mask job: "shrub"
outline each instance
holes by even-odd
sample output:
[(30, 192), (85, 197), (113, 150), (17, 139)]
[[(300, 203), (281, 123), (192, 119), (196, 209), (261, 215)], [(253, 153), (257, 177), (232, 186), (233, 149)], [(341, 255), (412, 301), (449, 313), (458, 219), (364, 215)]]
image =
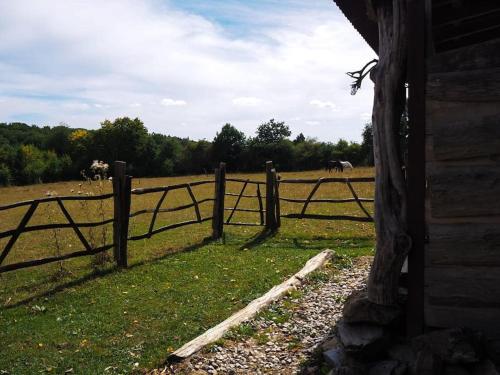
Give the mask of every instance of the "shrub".
[(8, 166), (4, 164), (0, 164), (0, 186), (5, 186), (9, 185), (12, 177), (11, 172)]

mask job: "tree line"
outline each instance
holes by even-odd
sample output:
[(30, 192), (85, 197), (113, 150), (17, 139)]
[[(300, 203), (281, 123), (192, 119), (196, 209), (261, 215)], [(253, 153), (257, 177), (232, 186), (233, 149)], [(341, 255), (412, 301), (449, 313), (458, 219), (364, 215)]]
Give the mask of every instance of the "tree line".
[(366, 125), (363, 131), (361, 144), (340, 139), (337, 143), (319, 141), (313, 138), (306, 138), (302, 133), (292, 139), (289, 127), (283, 122), (271, 120), (258, 126), (255, 136), (247, 136), (231, 124), (225, 124), (216, 134), (212, 141), (182, 138), (149, 132), (140, 119), (124, 117), (113, 121), (105, 120), (97, 130), (76, 129), (63, 125), (53, 127), (30, 125), (23, 123), (0, 123), (0, 185), (41, 183), (80, 178), (82, 171), (88, 170), (93, 160), (100, 160), (110, 163), (116, 160), (127, 161), (128, 173), (136, 177), (149, 177), (209, 173), (221, 161), (226, 162), (228, 170), (233, 172), (262, 171), (266, 160), (272, 160), (280, 171), (309, 170), (323, 168), (328, 160), (349, 160), (355, 165), (373, 165), (372, 131), (370, 123)]

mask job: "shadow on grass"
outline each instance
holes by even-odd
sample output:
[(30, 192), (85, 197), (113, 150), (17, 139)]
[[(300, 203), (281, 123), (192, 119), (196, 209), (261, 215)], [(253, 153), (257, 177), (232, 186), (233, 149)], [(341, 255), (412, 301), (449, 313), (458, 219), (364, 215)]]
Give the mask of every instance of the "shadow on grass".
[(324, 249), (326, 247), (337, 248), (341, 248), (346, 249), (360, 247), (367, 247), (373, 244), (374, 239), (368, 236), (355, 236), (351, 237), (347, 237), (331, 238), (319, 237), (307, 238), (295, 237), (292, 239), (293, 245), (296, 248), (306, 250)]
[(180, 247), (175, 249), (171, 249), (166, 253), (162, 255), (154, 257), (155, 258), (143, 260), (132, 264), (126, 269), (132, 269), (136, 267), (157, 262), (157, 261), (165, 259), (176, 254), (181, 253), (191, 252), (199, 249), (215, 241), (210, 237), (206, 237), (199, 242), (185, 247)]
[[(97, 278), (106, 276), (113, 273), (122, 271), (124, 270), (116, 266), (105, 269), (95, 269), (90, 273), (78, 278), (53, 287), (53, 288), (31, 296), (9, 305), (3, 306), (3, 309), (9, 309), (25, 305), (37, 299), (47, 297), (63, 291), (67, 289), (81, 285)], [(179, 253), (192, 252), (205, 246), (213, 241), (211, 237), (207, 237), (197, 243), (186, 247), (179, 248), (168, 252), (167, 253), (152, 259), (143, 260), (132, 264), (127, 267), (127, 271), (147, 264), (151, 264)]]
[(265, 229), (260, 232), (256, 234), (253, 238), (250, 239), (250, 241), (246, 242), (239, 248), (240, 250), (247, 249), (251, 249), (260, 245), (267, 240), (276, 236), (277, 232), (277, 230), (271, 230)]

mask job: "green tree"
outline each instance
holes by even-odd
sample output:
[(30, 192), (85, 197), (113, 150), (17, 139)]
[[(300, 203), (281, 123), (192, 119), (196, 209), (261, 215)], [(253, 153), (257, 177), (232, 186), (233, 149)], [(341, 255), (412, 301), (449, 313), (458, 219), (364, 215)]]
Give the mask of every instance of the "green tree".
[(132, 119), (126, 117), (116, 119), (112, 122), (107, 120), (101, 123), (101, 128), (93, 134), (93, 143), (95, 147), (95, 152), (93, 158), (103, 160), (111, 163), (117, 160), (127, 161), (130, 173), (137, 176), (142, 176), (147, 175), (147, 167), (149, 159), (144, 157), (148, 149), (148, 132), (142, 121), (138, 118)]
[(373, 141), (373, 128), (372, 123), (367, 123), (364, 128), (362, 132), (362, 136), (361, 151), (364, 157), (364, 162), (366, 165), (373, 166), (374, 164)]
[(15, 181), (26, 184), (38, 183), (42, 182), (42, 176), (46, 169), (46, 164), (44, 158), (43, 152), (35, 146), (31, 145), (24, 145), (19, 148), (16, 159), (17, 175)]
[(300, 133), (293, 141), (294, 144), (297, 144), (305, 142), (306, 140), (305, 135), (304, 137), (303, 133)]
[(212, 145), (213, 156), (212, 159), (216, 162), (226, 162), (228, 165), (228, 169), (233, 170), (237, 170), (241, 168), (240, 162), (241, 164), (242, 153), (244, 152), (246, 144), (246, 138), (243, 132), (240, 131), (227, 122), (222, 128), (220, 132), (217, 132)]
[(70, 154), (72, 146), (70, 136), (74, 131), (67, 126), (62, 124), (61, 125), (48, 129), (46, 137), (43, 142), (43, 149), (52, 150), (59, 155)]
[(292, 134), (288, 126), (283, 122), (276, 122), (273, 118), (268, 122), (260, 125), (257, 130), (257, 135), (255, 139), (258, 143), (270, 144), (274, 144), (286, 139)]
[(10, 169), (6, 164), (2, 163), (0, 163), (0, 186), (5, 186), (10, 185), (11, 179), (12, 177)]

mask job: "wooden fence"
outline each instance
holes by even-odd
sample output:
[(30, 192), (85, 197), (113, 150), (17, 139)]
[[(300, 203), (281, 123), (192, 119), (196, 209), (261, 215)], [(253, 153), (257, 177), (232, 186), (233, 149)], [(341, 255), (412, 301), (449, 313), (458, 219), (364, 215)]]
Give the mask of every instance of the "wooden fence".
[[(0, 232), (0, 239), (10, 237), (10, 238), (0, 254), (0, 273), (14, 270), (22, 268), (30, 267), (77, 257), (97, 254), (114, 247), (114, 244), (105, 245), (97, 248), (92, 247), (79, 229), (85, 227), (97, 227), (115, 222), (113, 218), (98, 222), (84, 222), (76, 223), (67, 210), (64, 204), (65, 201), (92, 200), (100, 200), (113, 198), (114, 194), (109, 194), (94, 196), (72, 196), (50, 197), (20, 202), (8, 205), (0, 206), (0, 212), (24, 206), (29, 206), (16, 229)], [(20, 236), (23, 233), (54, 229), (60, 228), (72, 228), (85, 249), (68, 254), (21, 262), (13, 264), (1, 265), (10, 252)], [(27, 226), (30, 220), (37, 209), (42, 205), (51, 202), (57, 202), (59, 208), (68, 222), (59, 224), (48, 224)]]
[[(277, 176), (276, 171), (273, 167), (272, 162), (266, 162), (266, 181), (262, 181), (246, 179), (232, 178), (226, 178), (223, 183), (225, 187), (225, 182), (233, 182), (242, 184), (240, 192), (236, 193), (225, 192), (222, 196), (232, 196), (237, 197), (233, 207), (223, 209), (231, 212), (223, 225), (258, 226), (264, 226), (268, 229), (276, 229), (279, 225), (279, 203), (276, 197), (278, 196), (277, 185)], [(243, 212), (252, 212), (259, 213), (259, 222), (231, 222), (234, 213), (238, 211)], [(238, 208), (242, 198), (249, 199), (256, 199), (258, 204), (258, 209)], [(251, 184), (256, 185), (256, 194), (245, 194), (246, 188)], [(265, 196), (261, 191), (261, 186), (265, 186)], [(220, 168), (226, 168), (223, 164)], [(224, 220), (222, 216), (220, 220)], [(224, 201), (221, 196), (221, 201)], [(225, 177), (225, 170), (223, 174)]]
[[(27, 210), (15, 229), (0, 232), (0, 239), (10, 237), (7, 243), (0, 254), (0, 273), (59, 261), (72, 258), (97, 254), (113, 248), (114, 259), (119, 267), (127, 267), (128, 263), (127, 242), (149, 238), (165, 231), (189, 225), (212, 221), (212, 239), (222, 238), (224, 225), (263, 226), (268, 230), (276, 230), (281, 224), (281, 217), (307, 219), (349, 220), (360, 221), (374, 221), (362, 203), (374, 201), (370, 198), (359, 198), (351, 183), (357, 182), (373, 182), (375, 178), (321, 178), (317, 180), (303, 179), (279, 179), (271, 161), (266, 163), (266, 180), (262, 181), (234, 178), (226, 178), (225, 163), (221, 163), (215, 171), (215, 180), (206, 180), (167, 186), (131, 189), (131, 177), (126, 175), (126, 166), (124, 162), (117, 161), (114, 165), (113, 193), (91, 196), (66, 196), (37, 199), (0, 206), (0, 212), (15, 208), (27, 206)], [(2, 264), (22, 233), (66, 228), (73, 229), (84, 249), (67, 254), (3, 265)], [(105, 220), (94, 222), (75, 222), (65, 206), (64, 201), (102, 200), (113, 199), (114, 206), (113, 217)], [(307, 214), (306, 210), (311, 203), (347, 203), (356, 202), (364, 214), (364, 217), (350, 216), (338, 216)], [(55, 201), (68, 223), (28, 225), (38, 206)], [(93, 248), (79, 228), (93, 228), (113, 223), (113, 243)], [(342, 183), (347, 185), (353, 197), (345, 199), (312, 199), (321, 185), (327, 183)], [(195, 219), (175, 223), (155, 228), (156, 221), (159, 213), (180, 211), (192, 208)], [(315, 184), (306, 200), (280, 196), (280, 184)], [(132, 196), (161, 193), (155, 207), (130, 212)], [(153, 214), (146, 232), (138, 235), (129, 236), (129, 219), (146, 214)], [(191, 199), (190, 203), (170, 208), (162, 208), (170, 191), (185, 189)], [(197, 200), (192, 187), (214, 183), (214, 197)], [(232, 222), (235, 212), (258, 212), (259, 222)], [(301, 213), (280, 214), (280, 201), (286, 202), (303, 203)], [(199, 205), (213, 201), (213, 216), (202, 217)], [(258, 209), (240, 208), (241, 199), (257, 199)], [(241, 187), (240, 193), (226, 192), (226, 182), (238, 183)], [(237, 197), (233, 207), (225, 207), (225, 196)], [(256, 194), (245, 193), (249, 185), (256, 185)], [(226, 220), (223, 213), (230, 212)], [(265, 185), (265, 193), (260, 189)]]
[[(373, 217), (364, 206), (363, 203), (370, 202), (374, 202), (374, 198), (363, 198), (359, 197), (351, 183), (370, 183), (375, 181), (373, 177), (360, 177), (358, 178), (329, 178), (309, 179), (287, 179), (279, 180), (279, 184), (314, 184), (307, 198), (303, 199), (284, 197), (278, 197), (278, 200), (294, 203), (304, 203), (300, 213), (293, 213), (282, 215), (280, 217), (305, 219), (306, 218), (313, 219), (336, 220), (345, 220), (367, 222), (373, 221)], [(306, 211), (311, 203), (330, 203), (335, 204), (350, 203), (356, 202), (364, 216), (336, 215), (329, 215), (307, 214)], [(327, 184), (329, 183), (339, 183), (347, 185), (353, 198), (337, 199), (324, 198), (320, 199), (312, 199), (322, 184)]]

